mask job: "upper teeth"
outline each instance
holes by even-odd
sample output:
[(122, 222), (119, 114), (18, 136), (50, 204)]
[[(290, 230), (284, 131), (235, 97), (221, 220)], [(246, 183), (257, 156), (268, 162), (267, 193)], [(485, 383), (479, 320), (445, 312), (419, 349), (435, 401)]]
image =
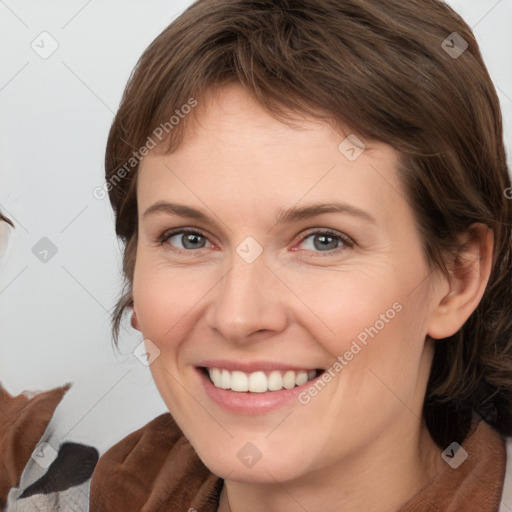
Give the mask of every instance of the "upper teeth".
[(248, 374), (241, 371), (230, 371), (225, 369), (213, 368), (208, 368), (210, 378), (215, 386), (222, 389), (228, 389), (239, 392), (251, 392), (262, 393), (268, 391), (278, 391), (284, 388), (289, 389), (299, 386), (312, 379), (316, 376), (316, 370), (294, 372), (290, 370), (282, 372), (277, 370), (270, 372), (267, 377), (265, 372), (259, 371)]

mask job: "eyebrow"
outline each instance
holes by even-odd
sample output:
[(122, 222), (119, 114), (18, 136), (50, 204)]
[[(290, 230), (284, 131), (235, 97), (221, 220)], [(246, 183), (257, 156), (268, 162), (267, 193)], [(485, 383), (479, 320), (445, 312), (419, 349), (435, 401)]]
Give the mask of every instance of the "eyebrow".
[[(369, 223), (377, 223), (374, 217), (367, 212), (349, 204), (337, 202), (331, 202), (329, 203), (321, 203), (303, 207), (295, 207), (285, 210), (279, 209), (276, 219), (276, 224), (284, 224), (291, 223), (329, 213), (343, 213), (363, 220)], [(160, 212), (197, 220), (209, 224), (214, 224), (213, 219), (209, 217), (207, 213), (198, 209), (184, 205), (165, 201), (158, 201), (146, 209), (142, 216), (144, 218), (153, 213)]]

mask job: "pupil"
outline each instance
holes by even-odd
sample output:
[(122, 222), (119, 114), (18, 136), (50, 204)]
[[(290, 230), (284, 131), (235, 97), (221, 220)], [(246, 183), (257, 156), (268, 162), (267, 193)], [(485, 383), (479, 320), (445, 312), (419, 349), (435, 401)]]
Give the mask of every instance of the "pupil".
[[(332, 241), (337, 242), (336, 241), (332, 236), (326, 235), (317, 235), (317, 239), (321, 241), (321, 243), (317, 245), (315, 242), (315, 248), (319, 249), (320, 248), (329, 248), (328, 245), (329, 245), (329, 241), (334, 242)], [(337, 248), (335, 247), (329, 247), (332, 248)]]
[[(189, 248), (197, 248), (197, 244), (194, 245), (194, 242), (196, 242), (201, 238), (202, 238), (200, 235), (194, 234), (183, 235), (183, 243), (184, 247)], [(189, 244), (191, 245), (186, 245)]]

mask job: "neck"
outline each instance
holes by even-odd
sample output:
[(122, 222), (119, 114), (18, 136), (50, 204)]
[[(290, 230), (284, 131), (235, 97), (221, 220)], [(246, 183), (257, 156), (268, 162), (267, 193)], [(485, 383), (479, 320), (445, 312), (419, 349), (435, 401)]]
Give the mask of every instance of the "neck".
[(370, 444), (365, 452), (338, 462), (336, 467), (331, 466), (303, 476), (293, 481), (268, 483), (240, 482), (225, 480), (220, 499), (218, 512), (241, 512), (247, 510), (247, 503), (251, 504), (250, 512), (295, 512), (299, 510), (321, 510), (325, 512), (358, 512), (362, 510), (378, 510), (382, 512), (394, 512), (418, 493), (443, 469), (445, 464), (440, 455), (441, 451), (433, 441), (426, 427), (408, 411), (409, 418), (405, 425), (403, 419), (396, 429)]

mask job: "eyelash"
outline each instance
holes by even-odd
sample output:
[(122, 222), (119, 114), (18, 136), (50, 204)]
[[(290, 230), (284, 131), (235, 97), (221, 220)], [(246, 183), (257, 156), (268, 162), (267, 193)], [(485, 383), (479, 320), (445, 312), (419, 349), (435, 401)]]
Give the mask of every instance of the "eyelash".
[[(323, 234), (337, 239), (341, 242), (348, 248), (353, 248), (355, 244), (351, 238), (341, 233), (328, 229), (315, 229), (317, 230), (310, 231), (301, 236), (298, 243), (302, 243), (307, 239), (313, 235)], [(179, 234), (191, 234), (199, 236), (209, 241), (207, 235), (198, 229), (176, 228), (175, 229), (162, 233), (157, 240), (159, 245), (162, 246), (172, 237)], [(311, 251), (324, 256), (329, 256), (341, 252), (344, 248), (339, 246), (338, 248), (326, 251)], [(192, 250), (172, 248), (167, 250), (180, 254), (199, 252), (201, 248), (196, 250)], [(166, 244), (171, 248), (170, 244)]]

